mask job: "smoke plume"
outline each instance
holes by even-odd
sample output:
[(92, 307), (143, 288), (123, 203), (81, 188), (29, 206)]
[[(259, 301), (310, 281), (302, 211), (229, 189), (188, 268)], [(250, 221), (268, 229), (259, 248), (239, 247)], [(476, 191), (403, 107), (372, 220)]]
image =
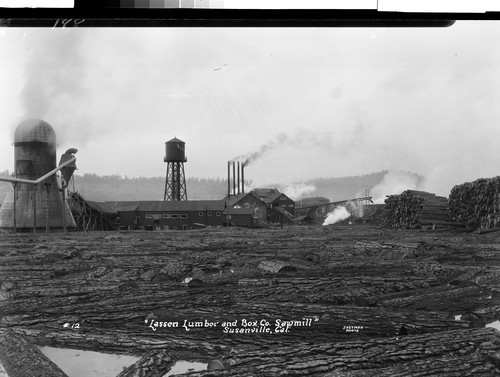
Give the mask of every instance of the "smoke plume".
[(354, 143), (359, 141), (358, 131), (363, 128), (360, 126), (356, 128), (355, 135), (348, 140), (342, 140), (342, 145), (337, 145), (341, 139), (339, 135), (335, 135), (331, 132), (325, 132), (297, 129), (293, 135), (282, 133), (278, 134), (275, 139), (270, 140), (259, 148), (258, 151), (252, 152), (235, 157), (233, 160), (244, 160), (246, 166), (275, 150), (285, 147), (303, 147), (305, 146), (322, 150), (329, 153), (340, 152), (352, 147)]
[(336, 207), (333, 211), (328, 214), (323, 224), (322, 225), (324, 226), (334, 224), (350, 217), (351, 215), (347, 210), (345, 207), (341, 206), (340, 207)]
[(285, 144), (289, 139), (288, 135), (282, 133), (277, 136), (275, 140), (270, 140), (265, 144), (260, 147), (258, 151), (238, 156), (232, 159), (232, 161), (244, 160), (245, 167), (247, 166), (272, 150), (275, 149), (281, 145)]
[[(82, 54), (81, 42), (82, 38), (77, 31), (68, 29), (54, 31), (50, 34), (34, 32), (30, 32), (26, 34), (31, 40), (31, 48), (28, 54), (25, 67), (26, 73), (26, 79), (21, 94), (21, 101), (23, 109), (23, 118), (40, 118), (46, 120), (57, 129), (58, 138), (63, 138), (69, 125), (73, 126), (78, 122), (82, 122), (81, 129), (85, 129), (88, 124), (85, 120), (81, 104), (86, 91), (85, 86), (84, 56)], [(79, 138), (86, 133), (80, 133)]]

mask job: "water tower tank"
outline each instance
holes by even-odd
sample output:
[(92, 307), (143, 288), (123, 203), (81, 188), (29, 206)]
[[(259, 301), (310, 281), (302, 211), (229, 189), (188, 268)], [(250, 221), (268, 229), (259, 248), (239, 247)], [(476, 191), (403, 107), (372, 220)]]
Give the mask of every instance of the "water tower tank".
[(176, 138), (173, 138), (165, 143), (166, 155), (163, 162), (186, 162), (187, 160), (185, 153), (185, 142)]
[(187, 194), (184, 170), (184, 164), (187, 160), (185, 153), (185, 142), (176, 138), (174, 138), (165, 143), (166, 153), (164, 160), (167, 164), (164, 200), (167, 201), (176, 201), (187, 200)]

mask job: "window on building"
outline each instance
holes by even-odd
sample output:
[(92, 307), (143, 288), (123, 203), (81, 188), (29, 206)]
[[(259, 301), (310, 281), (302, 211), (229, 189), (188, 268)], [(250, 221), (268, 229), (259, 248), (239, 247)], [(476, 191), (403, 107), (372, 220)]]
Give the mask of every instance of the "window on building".
[(281, 201), (283, 201), (287, 199), (283, 196), (282, 196), (278, 199)]
[(282, 204), (279, 206), (283, 207), (286, 207), (286, 204)]
[(208, 216), (212, 216), (212, 212), (208, 212), (207, 214)]
[(170, 214), (163, 214), (163, 218), (170, 218)]
[(216, 216), (220, 216), (222, 214), (220, 212), (216, 212)]
[(177, 218), (180, 216), (177, 214), (173, 214), (172, 213), (171, 218)]
[(203, 216), (203, 212), (199, 212), (199, 215), (200, 217)]
[(136, 216), (135, 219), (134, 224), (140, 224), (140, 216)]
[(187, 218), (187, 214), (182, 214), (181, 213), (180, 218), (186, 219)]
[(295, 206), (293, 204), (289, 204), (288, 207), (292, 208)]
[(153, 216), (152, 214), (146, 214), (145, 217), (146, 219), (150, 219), (154, 217)]

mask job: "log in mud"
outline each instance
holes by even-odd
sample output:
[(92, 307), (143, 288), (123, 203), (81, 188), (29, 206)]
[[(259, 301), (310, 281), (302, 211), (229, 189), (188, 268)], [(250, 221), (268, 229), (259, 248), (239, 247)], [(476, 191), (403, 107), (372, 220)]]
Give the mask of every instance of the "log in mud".
[[(47, 346), (136, 355), (140, 360), (120, 375), (164, 375), (176, 360), (210, 362), (218, 368), (188, 375), (268, 376), (303, 375), (322, 376), (423, 375), (428, 371), (429, 375), (499, 375), (500, 333), (484, 326), (500, 318), (500, 262), (499, 233), (482, 234), (466, 233), (456, 229), (447, 231), (382, 229), (367, 225), (341, 225), (325, 227), (286, 227), (282, 229), (207, 229), (195, 231), (59, 233), (43, 234), (0, 234), (0, 323), (2, 333), (18, 340), (2, 350), (2, 364), (13, 362), (16, 347)], [(41, 357), (35, 364), (45, 365)]]

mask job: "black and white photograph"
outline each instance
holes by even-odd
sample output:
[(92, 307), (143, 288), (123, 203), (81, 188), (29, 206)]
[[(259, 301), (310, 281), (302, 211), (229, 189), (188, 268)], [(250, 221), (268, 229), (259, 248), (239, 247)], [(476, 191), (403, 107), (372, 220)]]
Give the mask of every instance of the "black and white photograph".
[(301, 26), (86, 27), (84, 19), (54, 20), (54, 27), (0, 27), (0, 377), (333, 376), (500, 376), (500, 22), (471, 19), (455, 20), (444, 26), (399, 26), (377, 23), (348, 27)]

